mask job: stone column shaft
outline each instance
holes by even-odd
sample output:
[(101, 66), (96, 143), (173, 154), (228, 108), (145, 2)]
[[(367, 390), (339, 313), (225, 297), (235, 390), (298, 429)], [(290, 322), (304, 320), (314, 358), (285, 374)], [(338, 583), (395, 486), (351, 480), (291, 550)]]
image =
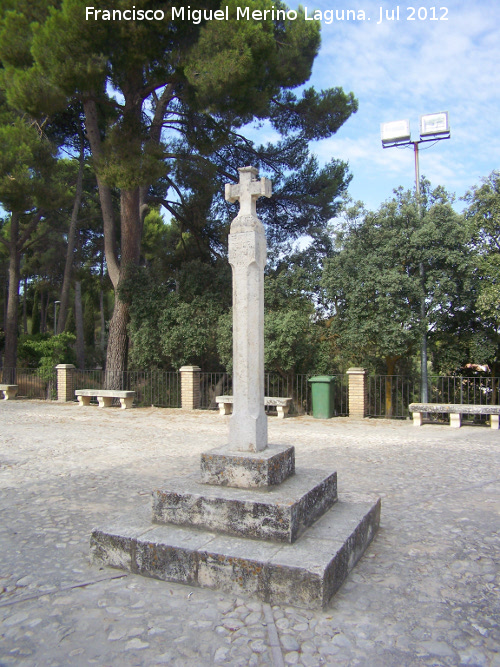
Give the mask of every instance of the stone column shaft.
[(264, 408), (264, 342), (263, 338), (264, 320), (264, 268), (266, 261), (266, 244), (263, 230), (236, 233), (229, 236), (229, 261), (233, 270), (233, 409), (229, 427), (229, 445), (235, 449), (249, 451), (261, 451), (267, 447), (267, 418)]
[(240, 212), (232, 222), (229, 237), (229, 259), (233, 274), (233, 411), (229, 426), (229, 448), (240, 451), (258, 452), (267, 448), (267, 417), (264, 407), (264, 270), (267, 254), (264, 228), (256, 213), (256, 200), (262, 196), (271, 197), (271, 182), (266, 178), (257, 179), (257, 170), (253, 167), (238, 168), (240, 179), (238, 184), (227, 184), (225, 194), (227, 201), (240, 201)]

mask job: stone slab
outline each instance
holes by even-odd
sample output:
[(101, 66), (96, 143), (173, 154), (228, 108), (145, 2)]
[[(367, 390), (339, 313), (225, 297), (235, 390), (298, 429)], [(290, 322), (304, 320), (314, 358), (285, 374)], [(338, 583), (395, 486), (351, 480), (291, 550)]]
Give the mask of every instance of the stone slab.
[(94, 397), (98, 397), (123, 398), (135, 398), (135, 391), (127, 390), (114, 390), (92, 389), (79, 389), (74, 392), (76, 396)]
[(413, 403), (409, 405), (409, 412), (426, 413), (424, 412), (443, 413), (472, 414), (492, 414), (496, 415), (500, 414), (500, 405), (494, 405), (462, 404), (447, 404), (425, 403)]
[(351, 494), (339, 494), (339, 500), (312, 528), (293, 544), (280, 544), (236, 537), (215, 535), (210, 532), (170, 525), (160, 526), (152, 524), (144, 513), (95, 530), (91, 537), (91, 554), (94, 562), (163, 580), (254, 596), (271, 604), (286, 604), (313, 609), (324, 607), (340, 587), (375, 535), (380, 522), (380, 499), (374, 496)]
[(200, 482), (194, 475), (168, 481), (162, 488), (153, 490), (153, 521), (157, 523), (170, 523), (201, 528), (232, 535), (293, 543), (304, 529), (311, 525), (337, 501), (337, 476), (335, 472), (327, 474), (320, 470), (306, 469), (290, 477), (280, 485), (263, 488), (249, 489), (207, 485)]
[(278, 485), (295, 473), (295, 450), (293, 446), (281, 445), (270, 445), (264, 450), (256, 452), (244, 452), (231, 450), (228, 444), (227, 446), (213, 449), (201, 454), (201, 483), (242, 488), (251, 488)]

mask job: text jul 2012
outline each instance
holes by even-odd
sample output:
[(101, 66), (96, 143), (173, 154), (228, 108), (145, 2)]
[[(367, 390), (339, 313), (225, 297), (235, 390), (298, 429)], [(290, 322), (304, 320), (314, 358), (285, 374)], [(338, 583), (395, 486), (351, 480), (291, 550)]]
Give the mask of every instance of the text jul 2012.
[[(125, 10), (109, 9), (98, 9), (92, 6), (86, 6), (86, 21), (177, 21), (190, 22), (197, 25), (203, 22), (214, 21), (227, 21), (231, 19), (252, 21), (276, 21), (287, 20), (292, 21), (301, 18), (306, 21), (318, 21), (327, 24), (345, 21), (369, 21), (373, 18), (367, 15), (363, 9), (342, 9), (310, 10), (306, 5), (301, 13), (290, 9), (279, 9), (252, 10), (248, 7), (237, 7), (234, 15), (230, 14), (228, 6), (218, 10), (193, 9), (189, 6), (173, 7), (167, 12), (160, 9), (152, 10), (137, 9), (133, 7)], [(448, 21), (448, 7), (406, 7), (404, 11), (399, 5), (389, 10), (380, 7), (374, 18), (377, 24), (387, 21)]]

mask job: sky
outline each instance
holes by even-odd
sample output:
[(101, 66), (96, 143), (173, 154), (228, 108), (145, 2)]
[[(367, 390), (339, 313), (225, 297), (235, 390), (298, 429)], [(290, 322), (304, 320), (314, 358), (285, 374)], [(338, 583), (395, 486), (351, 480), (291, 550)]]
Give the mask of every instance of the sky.
[[(348, 191), (352, 198), (363, 202), (368, 209), (375, 210), (386, 200), (391, 198), (395, 187), (413, 188), (415, 183), (413, 147), (382, 149), (380, 123), (408, 119), (413, 140), (419, 140), (419, 115), (448, 111), (451, 130), (451, 139), (420, 145), (420, 173), (431, 181), (433, 186), (441, 185), (457, 195), (456, 209), (460, 211), (466, 205), (457, 199), (500, 166), (500, 3), (496, 0), (465, 1), (461, 0), (442, 0), (438, 3), (421, 0), (414, 2), (414, 21), (408, 2), (399, 6), (399, 20), (387, 21), (385, 11), (391, 16), (398, 4), (368, 0), (313, 0), (314, 4), (301, 1), (311, 16), (315, 10), (334, 10), (334, 21), (328, 25), (323, 14), (321, 49), (315, 61), (310, 82), (317, 89), (340, 87), (355, 94), (360, 108), (332, 138), (314, 143), (311, 148), (322, 164), (333, 157), (348, 161), (353, 178)], [(335, 11), (349, 10), (365, 13), (365, 20), (336, 20)], [(289, 7), (296, 8), (298, 3), (288, 2)], [(379, 23), (381, 7), (383, 22)]]

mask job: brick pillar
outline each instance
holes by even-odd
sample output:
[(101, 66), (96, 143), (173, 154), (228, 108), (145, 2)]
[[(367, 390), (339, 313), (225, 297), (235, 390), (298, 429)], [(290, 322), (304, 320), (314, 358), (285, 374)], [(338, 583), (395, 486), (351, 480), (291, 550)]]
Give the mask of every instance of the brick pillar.
[(347, 372), (349, 380), (349, 388), (348, 392), (349, 400), (349, 418), (354, 419), (363, 419), (366, 415), (368, 402), (367, 395), (366, 370), (362, 368), (349, 368)]
[(57, 400), (62, 402), (73, 401), (75, 397), (74, 394), (74, 378), (75, 366), (72, 364), (60, 364), (56, 366), (57, 376)]
[(181, 406), (183, 409), (194, 410), (200, 408), (200, 376), (201, 368), (197, 366), (184, 366), (180, 368), (181, 380)]

